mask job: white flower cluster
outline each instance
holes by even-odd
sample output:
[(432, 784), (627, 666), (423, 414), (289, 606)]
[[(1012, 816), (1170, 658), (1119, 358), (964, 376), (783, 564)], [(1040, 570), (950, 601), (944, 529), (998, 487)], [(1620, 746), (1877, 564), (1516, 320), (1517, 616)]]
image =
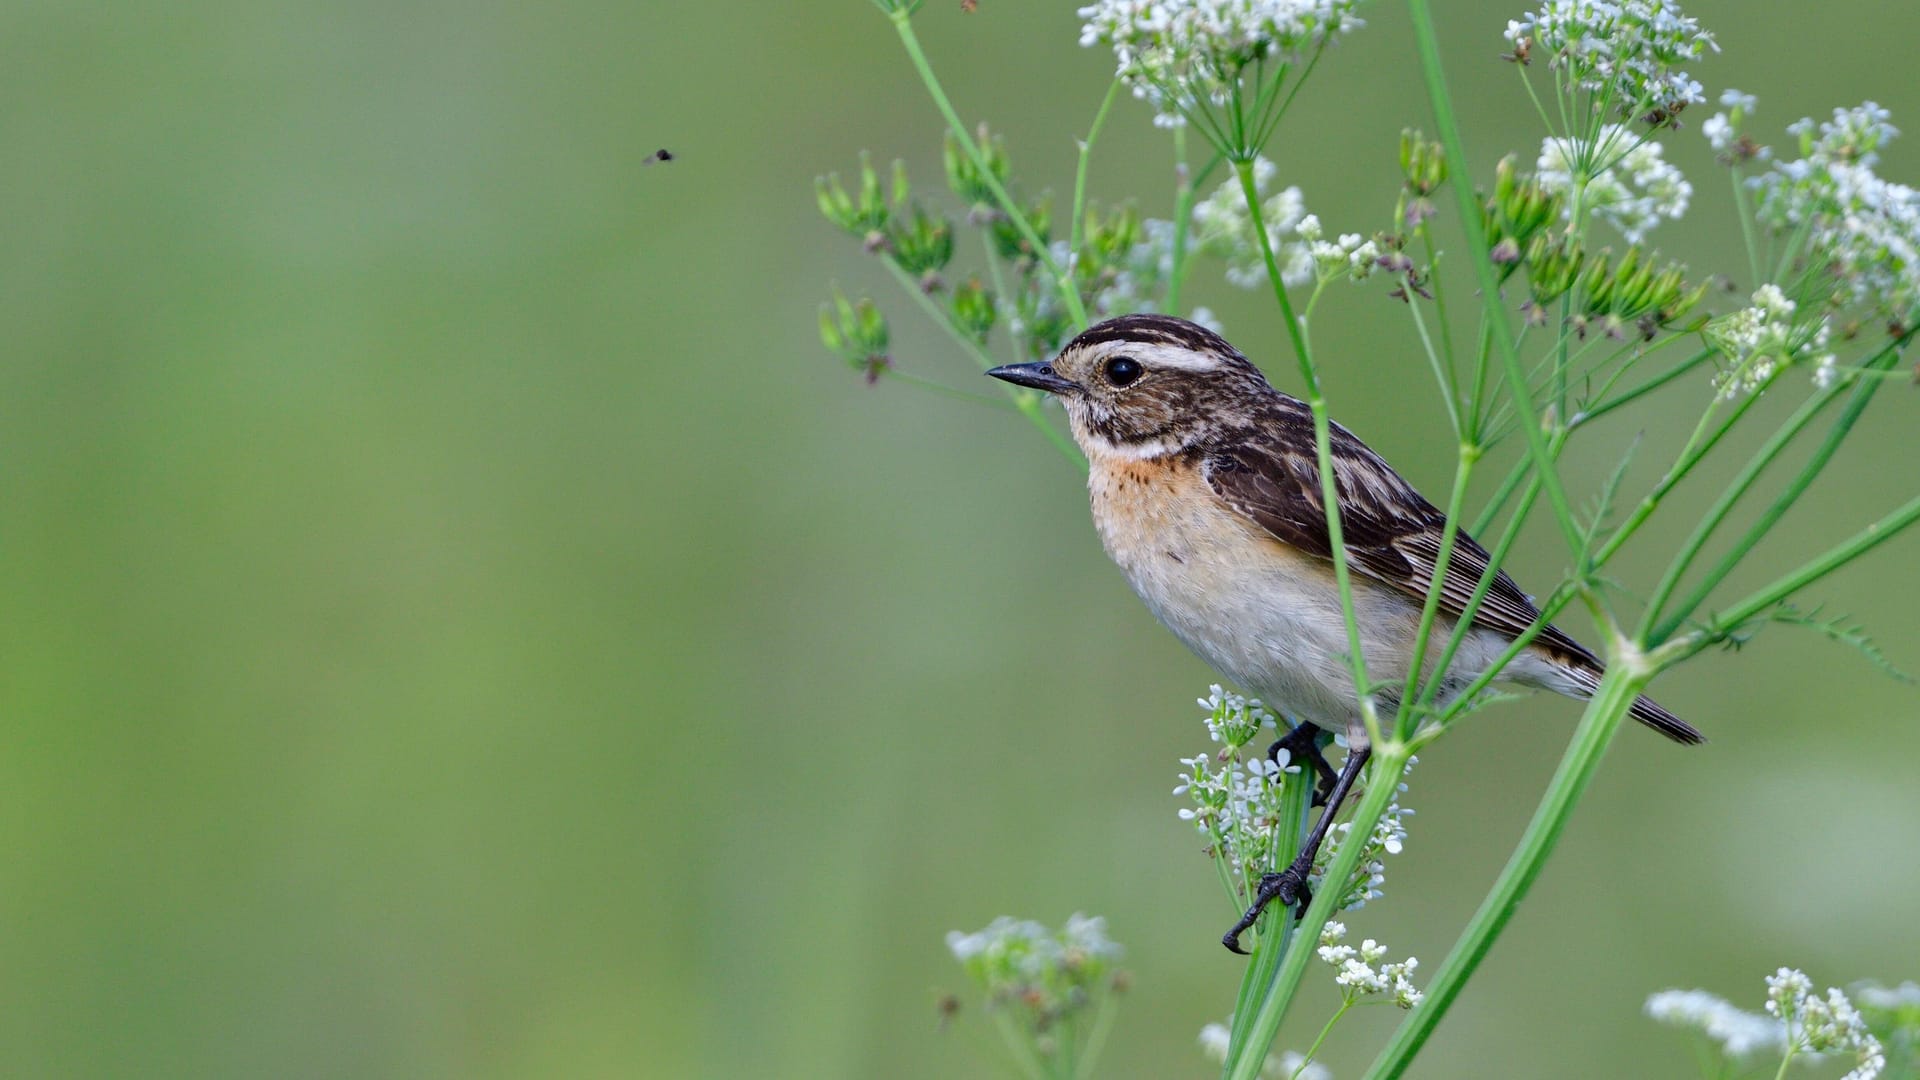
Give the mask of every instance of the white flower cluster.
[[(1542, 187), (1565, 196), (1566, 213), (1571, 214), (1576, 203), (1617, 228), (1630, 243), (1639, 243), (1662, 219), (1677, 220), (1686, 212), (1693, 189), (1678, 168), (1665, 159), (1660, 142), (1638, 139), (1621, 125), (1606, 125), (1590, 147), (1559, 136), (1544, 139), (1535, 170)], [(1583, 179), (1586, 186), (1576, 199), (1575, 185)], [(1586, 162), (1599, 157), (1592, 171)], [(1609, 148), (1625, 147), (1624, 153)]]
[(1800, 159), (1775, 163), (1769, 171), (1748, 181), (1758, 192), (1756, 215), (1762, 226), (1789, 237), (1805, 231), (1807, 254), (1829, 268), (1838, 301), (1870, 309), (1902, 325), (1920, 301), (1920, 193), (1910, 186), (1882, 179), (1875, 171), (1881, 149), (1897, 134), (1884, 109), (1869, 101), (1854, 109), (1836, 109), (1831, 120), (1817, 124), (1805, 118), (1787, 129), (1799, 138)]
[(1235, 94), (1242, 71), (1258, 61), (1290, 63), (1344, 33), (1364, 25), (1353, 13), (1359, 0), (1102, 0), (1077, 9), (1082, 22), (1081, 46), (1107, 45), (1115, 51), (1119, 75), (1126, 80), (1135, 96), (1154, 105), (1157, 125), (1178, 126), (1188, 113), (1225, 103)]
[(1320, 960), (1336, 970), (1335, 981), (1346, 1001), (1351, 1004), (1363, 996), (1380, 996), (1403, 1009), (1410, 1009), (1421, 1003), (1425, 995), (1413, 985), (1411, 977), (1418, 964), (1416, 957), (1393, 963), (1379, 963), (1388, 955), (1386, 947), (1373, 939), (1366, 939), (1357, 947), (1343, 944), (1348, 928), (1338, 921), (1329, 921), (1323, 928), (1317, 953)]
[[(1401, 854), (1407, 834), (1405, 819), (1415, 812), (1403, 807), (1396, 798), (1387, 808), (1368, 837), (1366, 847), (1353, 877), (1346, 885), (1338, 910), (1343, 911), (1357, 910), (1370, 901), (1383, 895), (1385, 856)], [(1316, 856), (1312, 879), (1314, 890), (1324, 888), (1326, 872), (1351, 834), (1351, 822), (1340, 822), (1332, 827), (1326, 842)], [(1409, 771), (1419, 760), (1416, 755), (1408, 760)], [(1403, 781), (1398, 786), (1399, 793), (1405, 793), (1407, 786)]]
[(1058, 933), (1033, 920), (1017, 920), (1007, 915), (996, 919), (985, 929), (971, 933), (952, 931), (945, 938), (951, 953), (964, 965), (982, 964), (983, 969), (1032, 980), (1070, 963), (1082, 963), (1090, 959), (1115, 960), (1123, 950), (1107, 937), (1104, 918), (1075, 913)]
[[(1266, 282), (1265, 262), (1244, 190), (1236, 177), (1221, 184), (1205, 199), (1198, 202), (1193, 209), (1193, 244), (1196, 249), (1225, 259), (1227, 281), (1242, 288), (1257, 288)], [(1254, 163), (1255, 190), (1264, 198), (1260, 212), (1285, 283), (1291, 287), (1313, 281), (1316, 271), (1315, 259), (1298, 231), (1307, 215), (1299, 188), (1290, 186), (1269, 197), (1265, 194), (1277, 169), (1270, 161), (1259, 157)]]
[(1873, 1080), (1886, 1065), (1883, 1048), (1845, 994), (1839, 988), (1829, 988), (1825, 998), (1814, 995), (1812, 982), (1802, 971), (1783, 967), (1766, 980), (1768, 990), (1767, 1013), (1784, 1023), (1789, 1047), (1815, 1054), (1849, 1053), (1854, 1056), (1856, 1066), (1842, 1080)]
[(1779, 368), (1804, 360), (1812, 363), (1815, 383), (1825, 389), (1838, 375), (1837, 358), (1827, 350), (1832, 335), (1828, 321), (1824, 317), (1796, 320), (1797, 303), (1787, 298), (1778, 286), (1766, 283), (1752, 294), (1752, 305), (1715, 320), (1706, 326), (1706, 334), (1727, 360), (1717, 376), (1715, 386), (1721, 398), (1729, 400), (1761, 390)]
[(1316, 215), (1308, 214), (1295, 226), (1295, 233), (1306, 243), (1321, 280), (1328, 280), (1343, 274), (1357, 282), (1371, 275), (1380, 264), (1381, 252), (1377, 243), (1356, 233), (1342, 234), (1334, 241), (1325, 240), (1322, 225)]
[(1652, 1019), (1672, 1026), (1699, 1031), (1720, 1046), (1728, 1057), (1743, 1060), (1757, 1055), (1783, 1053), (1786, 1047), (1786, 1029), (1783, 1023), (1769, 1017), (1747, 1012), (1706, 991), (1675, 989), (1652, 994), (1646, 1001), (1643, 1011)]
[(1187, 796), (1192, 804), (1177, 811), (1181, 820), (1194, 822), (1196, 829), (1210, 841), (1211, 853), (1224, 861), (1238, 900), (1250, 897), (1259, 878), (1274, 866), (1274, 844), (1279, 832), (1281, 795), (1289, 776), (1300, 773), (1283, 750), (1272, 762), (1258, 749), (1243, 762), (1241, 753), (1277, 722), (1257, 699), (1247, 699), (1216, 686), (1197, 703), (1209, 712), (1206, 727), (1221, 750), (1180, 760), (1187, 768), (1173, 794)]
[(1662, 125), (1683, 107), (1705, 101), (1701, 85), (1680, 68), (1718, 48), (1711, 35), (1667, 0), (1549, 0), (1534, 11), (1508, 24), (1505, 34), (1517, 57), (1542, 54), (1570, 88), (1590, 93), (1597, 107), (1609, 109), (1624, 118), (1644, 117)]
[[(1265, 1080), (1332, 1080), (1333, 1073), (1323, 1065), (1309, 1062), (1298, 1051), (1288, 1050), (1280, 1054), (1270, 1054), (1263, 1063), (1260, 1076)], [(1224, 1064), (1230, 1049), (1231, 1035), (1229, 1028), (1225, 1024), (1211, 1023), (1204, 1026), (1199, 1035), (1199, 1043), (1204, 1054), (1215, 1064)]]
[(1733, 89), (1722, 92), (1719, 102), (1725, 111), (1717, 113), (1702, 124), (1702, 133), (1715, 151), (1730, 160), (1736, 154), (1741, 161), (1750, 157), (1764, 160), (1770, 157), (1770, 151), (1757, 145), (1752, 146), (1750, 151), (1741, 149), (1744, 121), (1755, 111), (1756, 96)]
[(1659, 1022), (1699, 1031), (1718, 1044), (1729, 1059), (1742, 1060), (1764, 1053), (1817, 1058), (1833, 1054), (1852, 1054), (1856, 1066), (1842, 1080), (1874, 1080), (1887, 1065), (1884, 1049), (1843, 991), (1831, 987), (1824, 998), (1814, 994), (1812, 981), (1800, 971), (1783, 967), (1767, 979), (1766, 1015), (1748, 1013), (1711, 994), (1697, 990), (1667, 990), (1648, 997), (1645, 1013)]

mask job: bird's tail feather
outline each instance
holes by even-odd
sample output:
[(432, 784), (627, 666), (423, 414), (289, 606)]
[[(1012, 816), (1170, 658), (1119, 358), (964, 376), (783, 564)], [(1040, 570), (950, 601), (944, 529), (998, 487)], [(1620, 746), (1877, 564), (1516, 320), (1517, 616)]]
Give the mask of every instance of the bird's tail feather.
[[(1645, 695), (1636, 698), (1628, 711), (1631, 717), (1675, 741), (1687, 745), (1703, 744), (1706, 740), (1702, 733)], [(1582, 665), (1563, 669), (1588, 697), (1598, 688), (1600, 672)]]

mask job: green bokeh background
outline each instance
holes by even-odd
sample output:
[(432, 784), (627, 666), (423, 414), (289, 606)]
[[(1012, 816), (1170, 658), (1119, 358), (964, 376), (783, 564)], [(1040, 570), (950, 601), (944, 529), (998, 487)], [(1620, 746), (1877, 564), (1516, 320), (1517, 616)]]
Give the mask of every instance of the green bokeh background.
[[(1001, 915), (1106, 914), (1136, 976), (1107, 1076), (1205, 1076), (1193, 1035), (1227, 1011), (1241, 964), (1213, 943), (1228, 913), (1169, 792), (1179, 758), (1206, 744), (1190, 701), (1213, 678), (1142, 610), (1097, 549), (1077, 476), (1016, 417), (857, 380), (816, 344), (813, 312), (831, 279), (889, 302), (902, 366), (972, 385), (975, 375), (813, 211), (810, 181), (872, 147), (938, 189), (938, 124), (881, 17), (867, 4), (385, 3), (7, 4), (0, 41), (1, 371), (0, 1072), (9, 1076), (978, 1077), (980, 1022), (936, 1033), (934, 995), (958, 982), (941, 937)], [(1663, 680), (1660, 696), (1715, 739), (1691, 752), (1627, 731), (1536, 890), (1415, 1071), (1427, 1077), (1684, 1075), (1686, 1042), (1637, 1016), (1649, 990), (1699, 984), (1757, 1005), (1762, 974), (1789, 962), (1825, 983), (1917, 976), (1919, 698), (1837, 647), (1785, 629)], [(1534, 700), (1480, 717), (1430, 752), (1413, 778), (1418, 822), (1381, 901), (1355, 927), (1436, 964), (1521, 829), (1577, 713), (1568, 702)], [(1109, 60), (1076, 46), (1072, 5), (933, 2), (920, 27), (963, 112), (1001, 125), (1029, 188), (1069, 186), (1074, 141), (1102, 92)], [(1766, 125), (1871, 97), (1920, 124), (1907, 4), (1859, 0), (1812, 6), (1694, 2), (1725, 47), (1698, 75), (1759, 93)], [(1328, 59), (1281, 132), (1274, 156), (1332, 229), (1375, 229), (1391, 209), (1397, 132), (1428, 117), (1402, 9), (1388, 3)], [(1345, 290), (1324, 305), (1315, 330), (1336, 412), (1431, 492), (1447, 481), (1451, 448), (1405, 320), (1379, 291)], [(1826, 487), (1777, 530), (1755, 579), (1855, 528), (1912, 491), (1917, 397), (1901, 389), (1878, 404)], [(1444, 4), (1447, 55), (1479, 169), (1540, 137), (1497, 35), (1519, 4)], [(1920, 667), (1914, 537), (1819, 590), (1872, 627), (1897, 663)], [(1124, 102), (1095, 161), (1094, 190), (1166, 214), (1169, 150), (1140, 107)], [(1699, 189), (1696, 213), (1659, 240), (1698, 268), (1741, 266), (1728, 199), (1694, 126), (1670, 142)], [(1290, 387), (1274, 316), (1202, 265), (1191, 295)], [(1707, 390), (1696, 384), (1600, 435), (1572, 472), (1585, 491), (1639, 427), (1654, 462)], [(1367, 1010), (1338, 1033), (1326, 1060), (1356, 1074), (1396, 1016)], [(1619, 572), (1643, 590), (1685, 523), (1676, 515)], [(1523, 581), (1559, 572), (1555, 537), (1539, 530), (1512, 563)], [(1334, 993), (1316, 978), (1288, 1040), (1305, 1042)], [(1912, 144), (1888, 155), (1891, 175), (1920, 177)]]

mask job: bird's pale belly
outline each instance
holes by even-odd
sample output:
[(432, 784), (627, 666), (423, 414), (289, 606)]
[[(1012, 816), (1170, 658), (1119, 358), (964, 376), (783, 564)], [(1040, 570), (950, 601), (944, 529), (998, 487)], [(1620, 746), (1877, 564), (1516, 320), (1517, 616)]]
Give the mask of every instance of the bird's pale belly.
[[(1096, 463), (1090, 482), (1094, 515), (1104, 546), (1149, 609), (1192, 649), (1228, 679), (1296, 717), (1337, 731), (1357, 722), (1346, 629), (1330, 564), (1282, 544), (1219, 502), (1196, 469), (1171, 469), (1162, 463)], [(1420, 612), (1416, 604), (1398, 592), (1357, 576), (1352, 582), (1369, 678), (1377, 683), (1403, 681)], [(1470, 645), (1453, 668), (1456, 672), (1475, 668), (1481, 649)], [(1434, 636), (1443, 642), (1449, 630), (1443, 619)]]

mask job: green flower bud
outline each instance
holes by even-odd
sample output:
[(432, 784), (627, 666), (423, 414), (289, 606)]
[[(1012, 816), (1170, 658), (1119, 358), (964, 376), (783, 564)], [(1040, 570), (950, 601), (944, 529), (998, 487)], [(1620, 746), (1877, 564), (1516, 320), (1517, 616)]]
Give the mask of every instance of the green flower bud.
[(978, 130), (975, 141), (985, 161), (985, 172), (969, 156), (956, 138), (949, 133), (944, 143), (943, 156), (949, 187), (970, 207), (970, 217), (977, 222), (998, 217), (994, 192), (987, 178), (989, 174), (1002, 188), (1006, 184), (1010, 167), (1003, 139), (992, 134), (983, 123)]
[(862, 298), (855, 304), (836, 288), (833, 303), (820, 308), (819, 323), (822, 343), (831, 351), (839, 353), (856, 370), (864, 374), (870, 385), (892, 364), (886, 355), (891, 333), (884, 316), (870, 299)]
[(998, 313), (996, 301), (990, 290), (986, 289), (978, 279), (974, 278), (955, 288), (952, 295), (951, 308), (955, 322), (962, 330), (984, 346), (996, 322)]
[(896, 221), (888, 235), (888, 242), (894, 259), (901, 268), (921, 279), (922, 287), (930, 293), (939, 287), (937, 275), (952, 259), (954, 242), (952, 227), (944, 218), (929, 214), (917, 203), (911, 207), (911, 214)]
[(907, 190), (904, 167), (896, 161), (894, 172), (894, 192), (891, 202), (883, 196), (881, 183), (868, 155), (863, 151), (857, 196), (849, 193), (836, 173), (816, 180), (816, 195), (819, 208), (828, 220), (848, 233), (861, 238), (870, 250), (877, 249), (884, 241), (893, 213), (905, 206)]
[(1430, 195), (1445, 181), (1448, 171), (1444, 150), (1439, 143), (1426, 141), (1420, 132), (1412, 129), (1404, 129), (1401, 136), (1400, 163), (1407, 189), (1417, 196), (1424, 197)]
[[(992, 223), (990, 234), (995, 250), (999, 257), (1029, 270), (1036, 257), (1020, 230), (1006, 217), (996, 217)], [(1026, 208), (1024, 215), (1043, 245), (1050, 241), (1051, 205), (1044, 199)]]

